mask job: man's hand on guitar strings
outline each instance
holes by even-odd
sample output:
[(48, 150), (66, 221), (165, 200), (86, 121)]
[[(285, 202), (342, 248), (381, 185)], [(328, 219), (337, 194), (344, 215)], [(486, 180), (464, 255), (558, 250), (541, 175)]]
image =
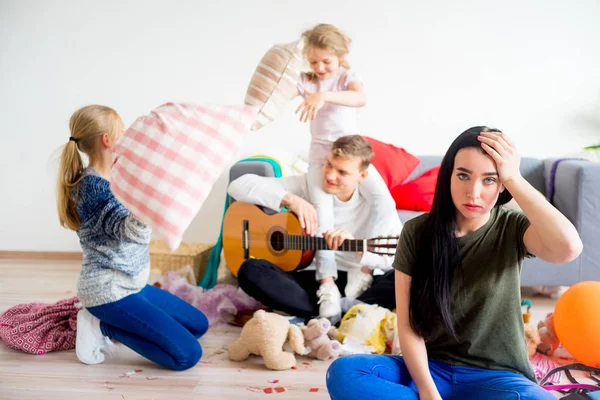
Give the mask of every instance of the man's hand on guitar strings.
[(315, 207), (307, 201), (296, 195), (288, 192), (282, 199), (282, 205), (287, 207), (296, 215), (305, 234), (309, 236), (313, 236), (316, 234), (318, 227), (317, 213)]
[(323, 233), (323, 237), (324, 237), (330, 250), (337, 250), (347, 238), (351, 240), (355, 239), (353, 235), (349, 233), (346, 229), (342, 228), (338, 228)]

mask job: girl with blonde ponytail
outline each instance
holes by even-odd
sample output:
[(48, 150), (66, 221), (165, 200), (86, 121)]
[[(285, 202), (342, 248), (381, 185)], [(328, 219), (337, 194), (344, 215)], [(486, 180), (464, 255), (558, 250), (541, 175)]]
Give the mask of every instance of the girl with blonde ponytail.
[[(73, 230), (78, 230), (80, 220), (75, 203), (77, 196), (73, 196), (73, 191), (77, 192), (77, 185), (83, 176), (84, 168), (84, 163), (80, 153), (80, 150), (90, 158), (90, 166), (101, 162), (100, 157), (93, 157), (100, 155), (95, 142), (104, 140), (108, 143), (114, 142), (123, 130), (123, 125), (119, 116), (114, 110), (108, 107), (99, 105), (90, 105), (77, 110), (70, 119), (70, 129), (71, 135), (68, 142), (64, 147), (61, 155), (58, 182), (58, 212), (61, 226)], [(96, 164), (98, 171), (104, 169)], [(101, 137), (106, 134), (106, 138)]]
[[(181, 370), (193, 367), (200, 359), (202, 351), (197, 339), (208, 330), (208, 321), (202, 312), (172, 294), (147, 284), (150, 268), (148, 245), (151, 238), (151, 229), (134, 216), (115, 198), (110, 189), (113, 145), (123, 132), (123, 124), (117, 112), (107, 106), (90, 105), (77, 110), (70, 119), (70, 136), (61, 153), (57, 190), (58, 213), (61, 226), (76, 231), (83, 251), (82, 267), (77, 286), (77, 295), (84, 308), (77, 313), (76, 353), (80, 361), (86, 364), (96, 364), (104, 361), (106, 353), (114, 349), (112, 338), (150, 360), (170, 369)], [(81, 153), (86, 154), (89, 164), (85, 165)]]

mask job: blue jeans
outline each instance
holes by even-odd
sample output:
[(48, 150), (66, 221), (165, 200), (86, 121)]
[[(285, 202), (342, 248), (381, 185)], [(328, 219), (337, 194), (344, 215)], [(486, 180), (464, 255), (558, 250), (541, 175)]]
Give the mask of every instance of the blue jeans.
[(208, 329), (208, 321), (203, 313), (188, 303), (168, 292), (153, 286), (147, 285), (140, 292), (128, 296), (115, 302), (99, 306), (88, 308), (89, 312), (101, 321), (100, 326), (102, 333), (110, 338), (118, 341), (144, 357), (166, 368), (174, 370), (184, 370), (195, 366), (202, 356), (202, 349), (197, 339), (203, 335)]
[[(375, 355), (350, 355), (338, 359), (331, 364), (327, 373), (327, 387), (332, 400), (373, 399), (384, 400), (419, 399), (417, 389), (401, 356)], [(542, 399), (556, 399), (553, 395), (527, 378), (515, 372), (454, 366), (429, 358), (429, 368), (437, 389), (443, 399), (471, 400), (480, 399), (492, 400), (517, 399), (537, 400)]]

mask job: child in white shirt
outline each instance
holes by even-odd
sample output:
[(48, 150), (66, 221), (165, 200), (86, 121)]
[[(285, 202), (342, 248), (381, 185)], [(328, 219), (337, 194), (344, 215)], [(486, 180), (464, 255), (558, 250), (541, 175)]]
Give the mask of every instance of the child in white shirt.
[[(333, 196), (325, 191), (330, 182), (323, 182), (323, 167), (333, 142), (341, 136), (357, 133), (357, 109), (367, 104), (362, 81), (349, 66), (346, 59), (349, 51), (350, 39), (334, 25), (320, 24), (303, 33), (304, 43), (304, 53), (312, 71), (301, 75), (298, 86), (298, 92), (305, 100), (297, 109), (302, 123), (310, 120), (311, 138), (309, 161), (308, 185), (310, 201), (317, 209), (318, 231), (306, 234), (321, 234), (333, 228)], [(338, 314), (341, 310), (339, 301), (340, 295), (334, 280), (338, 277), (334, 252), (320, 251), (316, 258), (317, 279), (322, 282), (318, 293), (320, 300), (320, 315), (325, 317)], [(360, 185), (361, 194), (372, 204), (373, 209), (374, 229), (365, 239), (379, 234), (375, 231), (385, 217), (385, 213), (379, 211), (395, 205), (387, 186), (375, 168), (371, 165), (368, 170), (368, 176)], [(373, 271), (366, 266), (349, 272), (345, 295), (353, 300), (371, 286)]]

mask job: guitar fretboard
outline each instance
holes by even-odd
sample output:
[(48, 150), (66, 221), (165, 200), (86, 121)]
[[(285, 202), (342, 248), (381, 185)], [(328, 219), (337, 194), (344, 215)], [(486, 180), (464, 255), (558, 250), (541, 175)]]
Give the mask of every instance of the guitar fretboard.
[[(322, 237), (316, 237), (297, 235), (284, 235), (284, 248), (288, 249), (305, 250), (329, 250), (326, 240)], [(352, 240), (346, 239), (336, 251), (362, 252), (365, 251), (365, 241), (356, 239)]]

